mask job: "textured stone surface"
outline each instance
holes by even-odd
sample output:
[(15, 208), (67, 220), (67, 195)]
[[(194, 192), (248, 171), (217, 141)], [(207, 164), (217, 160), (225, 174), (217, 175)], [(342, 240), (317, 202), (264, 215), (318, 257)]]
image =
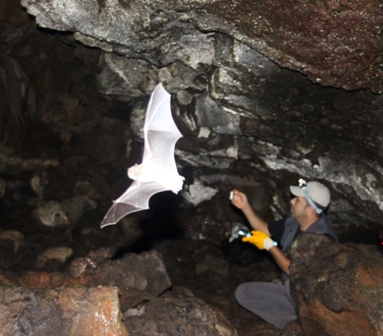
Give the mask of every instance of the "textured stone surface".
[(298, 315), (305, 335), (317, 335), (321, 334), (336, 335), (383, 335), (383, 318), (381, 313), (383, 309), (383, 270), (380, 266), (383, 260), (383, 256), (376, 247), (367, 245), (341, 244), (334, 243), (328, 237), (309, 234), (302, 234), (292, 246), (290, 254), (292, 260), (291, 269), (291, 283), (292, 295), (298, 307)]
[(132, 307), (145, 300), (149, 300), (156, 297), (171, 286), (171, 283), (163, 263), (162, 257), (154, 251), (143, 253), (139, 255), (133, 254), (129, 254), (120, 259), (112, 260), (105, 256), (103, 250), (92, 253), (86, 258), (72, 260), (70, 275), (63, 272), (48, 273), (44, 272), (27, 272), (20, 275), (10, 272), (4, 272), (0, 279), (1, 285), (5, 285), (22, 286), (28, 288), (45, 288), (72, 287), (78, 285), (82, 285), (87, 287), (106, 286), (113, 286), (118, 288), (120, 297), (122, 311)]
[(118, 289), (111, 287), (86, 288), (81, 286), (74, 288), (45, 289), (29, 289), (18, 287), (0, 287), (0, 323), (1, 335), (5, 336), (22, 335), (50, 335), (65, 336), (69, 335), (84, 336), (99, 335), (112, 336), (128, 336), (128, 332), (122, 322), (122, 316), (119, 308)]
[[(347, 225), (355, 227), (360, 213), (369, 208), (370, 217), (376, 217), (383, 209), (381, 201), (381, 127), (380, 112), (381, 98), (366, 91), (352, 93), (311, 85), (303, 77), (279, 67), (270, 58), (286, 66), (306, 72), (310, 78), (321, 78), (326, 85), (343, 86), (348, 88), (365, 87), (355, 76), (364, 82), (374, 74), (379, 78), (380, 72), (373, 67), (360, 70), (362, 56), (356, 50), (370, 55), (367, 44), (379, 40), (373, 23), (381, 17), (372, 13), (374, 7), (379, 12), (379, 4), (373, 1), (367, 2), (364, 10), (357, 3), (338, 4), (330, 2), (321, 5), (302, 2), (289, 7), (274, 1), (265, 5), (246, 2), (172, 2), (165, 5), (159, 1), (148, 3), (144, 1), (126, 5), (106, 2), (100, 11), (94, 11), (95, 2), (79, 3), (72, 1), (63, 6), (58, 1), (22, 2), (36, 18), (38, 24), (55, 29), (76, 30), (75, 37), (84, 43), (114, 52), (101, 55), (98, 81), (101, 92), (133, 103), (129, 122), (136, 136), (140, 137), (145, 104), (142, 99), (148, 95), (158, 81), (163, 82), (168, 91), (174, 95), (174, 114), (182, 132), (189, 141), (180, 141), (176, 153), (183, 168), (235, 169), (236, 159), (244, 160), (236, 166), (251, 168), (248, 179), (265, 169), (276, 178), (282, 178), (280, 172), (287, 171), (292, 174), (328, 181), (334, 193), (340, 195), (341, 200), (332, 204), (334, 226), (342, 222), (340, 212), (347, 213)], [(84, 135), (75, 149), (103, 161), (92, 148), (97, 148)], [(283, 215), (282, 201), (272, 205), (275, 218)], [(358, 38), (370, 30), (374, 31), (369, 39)], [(116, 139), (104, 137), (103, 143), (116, 143)], [(363, 206), (353, 200), (354, 195), (362, 202)], [(213, 28), (224, 33), (208, 33)], [(186, 179), (186, 186), (193, 185), (193, 181)], [(350, 71), (361, 71), (365, 74), (356, 75)], [(228, 17), (226, 11), (230, 8), (234, 12)], [(303, 20), (297, 24), (296, 15)], [(88, 136), (97, 135), (93, 129)], [(346, 82), (339, 84), (343, 75)], [(230, 179), (227, 183), (236, 186)]]
[(180, 287), (176, 287), (170, 292), (166, 293), (160, 297), (152, 300), (146, 305), (139, 310), (127, 311), (124, 316), (124, 323), (129, 332), (133, 335), (151, 336), (162, 335), (176, 336), (181, 335), (201, 335), (224, 336), (231, 336), (238, 335), (236, 331), (227, 321), (222, 313), (209, 307), (205, 302), (197, 298), (187, 289)]
[[(114, 50), (129, 56), (144, 55), (156, 47), (162, 49), (161, 54), (182, 58), (193, 68), (200, 63), (209, 64), (213, 58), (207, 43), (208, 35), (202, 33), (186, 22), (192, 22), (194, 26), (205, 32), (216, 31), (222, 32), (250, 45), (283, 66), (304, 72), (313, 81), (326, 86), (336, 86), (348, 89), (364, 88), (368, 87), (377, 92), (382, 92), (381, 80), (382, 76), (380, 52), (382, 16), (383, 10), (381, 3), (376, 0), (365, 0), (361, 2), (340, 2), (329, 1), (314, 3), (307, 1), (282, 2), (277, 0), (259, 3), (246, 0), (236, 1), (196, 1), (192, 3), (185, 1), (145, 1), (123, 4), (106, 1), (100, 6), (96, 1), (83, 2), (71, 1), (23, 0), (22, 4), (27, 8), (29, 13), (35, 16), (38, 24), (52, 29), (78, 32), (77, 38), (86, 44), (100, 47), (107, 51)], [(164, 57), (155, 59), (165, 65), (175, 60)], [(188, 52), (191, 44), (200, 51), (197, 55)], [(167, 40), (166, 44), (161, 44), (162, 39)], [(161, 35), (152, 34), (157, 30)]]
[[(330, 217), (344, 241), (352, 237), (352, 232), (368, 228), (369, 232), (362, 236), (365, 241), (371, 242), (379, 227), (383, 207), (381, 134), (381, 97), (368, 91), (349, 92), (311, 84), (303, 75), (280, 67), (247, 40), (233, 39), (233, 35), (256, 11), (266, 11), (263, 4), (198, 2), (188, 3), (137, 2), (126, 4), (106, 2), (94, 11), (95, 2), (65, 2), (65, 8), (57, 1), (24, 2), (40, 24), (69, 26), (84, 33), (54, 35), (53, 31), (36, 31), (22, 14), (14, 35), (10, 30), (13, 21), (7, 21), (4, 48), (23, 70), (37, 94), (38, 110), (15, 116), (11, 108), (13, 98), (7, 96), (6, 85), (12, 82), (17, 88), (26, 85), (26, 79), (8, 75), (0, 82), (3, 107), (0, 117), (5, 129), (0, 129), (0, 170), (7, 187), (3, 200), (7, 225), (12, 229), (15, 221), (21, 226), (30, 221), (29, 215), (40, 203), (53, 201), (60, 202), (84, 194), (97, 203), (97, 207), (80, 218), (75, 225), (95, 227), (94, 222), (100, 221), (112, 203), (130, 184), (125, 168), (139, 162), (142, 151), (142, 124), (148, 97), (155, 84), (160, 80), (172, 95), (173, 116), (184, 137), (176, 145), (176, 161), (181, 174), (186, 175), (184, 196), (201, 182), (206, 190), (218, 190), (212, 198), (197, 204), (202, 209), (207, 202), (216, 223), (221, 216), (231, 221), (238, 221), (230, 206), (221, 207), (229, 189), (242, 187), (256, 203), (263, 195), (250, 186), (261, 186), (270, 205), (264, 207), (262, 215), (271, 219), (281, 217), (288, 209), (289, 196), (287, 186), (303, 176), (307, 179), (319, 179), (329, 186), (333, 196)], [(229, 5), (237, 10), (231, 17), (242, 16), (232, 31), (224, 10)], [(208, 24), (222, 26), (232, 33), (212, 32), (197, 29), (210, 18)], [(283, 32), (256, 35), (262, 41), (278, 40)], [(191, 206), (204, 197), (185, 197), (185, 207)], [(84, 43), (110, 51), (106, 53), (96, 48), (86, 48), (73, 39), (85, 39)], [(303, 4), (297, 10), (315, 12), (316, 5)], [(1, 65), (6, 74), (17, 72), (9, 63)], [(359, 5), (352, 3), (341, 13), (347, 16)], [(118, 233), (109, 229), (101, 234), (112, 240)], [(18, 118), (29, 132), (20, 132), (15, 123)], [(267, 12), (276, 17), (290, 9), (279, 7), (277, 13)], [(318, 43), (306, 43), (309, 48), (318, 48)], [(329, 2), (326, 10), (331, 10), (337, 5)], [(259, 22), (252, 18), (254, 32)], [(250, 15), (241, 15), (242, 10), (249, 11)], [(269, 19), (271, 26), (279, 23)], [(78, 188), (86, 183), (90, 188)], [(292, 15), (284, 17), (287, 23)], [(287, 48), (295, 48), (292, 42)], [(277, 4), (271, 1), (270, 8)], [(98, 89), (106, 99), (101, 98)], [(349, 71), (355, 69), (347, 65)]]
[(73, 255), (73, 251), (71, 248), (65, 247), (53, 247), (55, 248), (50, 248), (42, 252), (37, 258), (36, 267), (40, 269), (43, 268), (47, 261), (53, 260), (58, 262), (59, 263), (63, 264), (69, 258)]

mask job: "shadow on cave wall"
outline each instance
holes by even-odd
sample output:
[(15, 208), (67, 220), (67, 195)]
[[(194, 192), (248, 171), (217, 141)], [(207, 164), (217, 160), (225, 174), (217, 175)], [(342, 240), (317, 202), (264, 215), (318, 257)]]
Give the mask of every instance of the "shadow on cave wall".
[(114, 258), (119, 258), (129, 252), (138, 253), (151, 250), (159, 241), (177, 239), (183, 238), (185, 233), (185, 229), (182, 225), (180, 204), (182, 200), (179, 196), (169, 191), (165, 191), (152, 196), (149, 202), (150, 209), (146, 210), (145, 216), (139, 221), (139, 226), (143, 233), (138, 239), (128, 246), (122, 247), (118, 250)]

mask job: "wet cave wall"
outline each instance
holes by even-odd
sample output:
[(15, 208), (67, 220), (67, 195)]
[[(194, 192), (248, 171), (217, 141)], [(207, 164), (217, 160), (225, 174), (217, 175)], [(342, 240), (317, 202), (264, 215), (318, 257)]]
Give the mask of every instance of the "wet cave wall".
[[(244, 218), (229, 204), (228, 194), (235, 187), (246, 192), (255, 209), (267, 220), (278, 219), (289, 211), (289, 185), (297, 183), (298, 178), (321, 180), (331, 190), (332, 200), (328, 215), (339, 234), (341, 242), (379, 244), (378, 234), (382, 229), (382, 112), (381, 5), (378, 1), (348, 2), (297, 3), (233, 1), (129, 1), (123, 2), (101, 1), (9, 1), (0, 4), (1, 41), (0, 104), (0, 199), (2, 242), (13, 247), (19, 239), (26, 246), (25, 253), (17, 258), (4, 252), (2, 267), (9, 269), (42, 269), (46, 263), (42, 252), (52, 247), (65, 246), (71, 248), (67, 256), (84, 256), (91, 250), (106, 246), (118, 246), (121, 254), (149, 250), (164, 240), (186, 238), (219, 248), (227, 240), (238, 223), (245, 224)], [(141, 130), (149, 95), (159, 81), (171, 93), (173, 117), (184, 138), (177, 142), (175, 155), (179, 173), (185, 177), (184, 189), (178, 196), (166, 191), (151, 198), (150, 210), (125, 217), (118, 225), (100, 229), (99, 224), (114, 199), (120, 196), (130, 184), (125, 170), (141, 160), (143, 144)]]

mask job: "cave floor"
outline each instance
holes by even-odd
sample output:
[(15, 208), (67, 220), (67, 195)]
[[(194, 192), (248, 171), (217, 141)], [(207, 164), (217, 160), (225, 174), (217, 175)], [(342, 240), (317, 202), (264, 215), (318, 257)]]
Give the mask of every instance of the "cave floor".
[(251, 247), (245, 246), (238, 242), (228, 243), (219, 249), (214, 246), (208, 246), (202, 241), (169, 241), (158, 247), (164, 258), (165, 264), (173, 286), (182, 286), (192, 291), (195, 296), (200, 298), (213, 307), (223, 312), (230, 324), (237, 329), (239, 336), (262, 335), (277, 335), (281, 334), (276, 328), (240, 306), (236, 301), (234, 295), (236, 287), (243, 282), (258, 281), (269, 281), (278, 282), (280, 278), (280, 273), (274, 262), (264, 253), (257, 251)]

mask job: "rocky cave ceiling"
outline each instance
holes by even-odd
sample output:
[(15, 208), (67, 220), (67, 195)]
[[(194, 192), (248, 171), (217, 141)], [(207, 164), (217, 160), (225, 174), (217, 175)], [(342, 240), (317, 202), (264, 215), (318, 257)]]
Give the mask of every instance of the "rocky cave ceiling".
[[(288, 211), (288, 187), (300, 177), (322, 181), (330, 188), (333, 199), (329, 213), (330, 219), (339, 232), (341, 239), (374, 243), (381, 228), (383, 183), (382, 120), (383, 65), (382, 2), (375, 0), (351, 1), (239, 1), (37, 0), (7, 1), (1, 2), (0, 141), (1, 222), (4, 228), (22, 228), (33, 231), (38, 225), (55, 226), (94, 234), (94, 240), (104, 234), (100, 245), (109, 243), (120, 234), (119, 228), (108, 228), (106, 233), (100, 233), (99, 224), (111, 204), (130, 184), (125, 169), (139, 161), (142, 149), (141, 128), (149, 95), (159, 81), (172, 95), (173, 117), (184, 136), (176, 145), (176, 156), (179, 172), (187, 179), (181, 196), (165, 195), (154, 199), (160, 208), (174, 203), (178, 210), (154, 211), (159, 227), (181, 215), (189, 237), (218, 241), (227, 238), (232, 224), (243, 220), (230, 206), (227, 199), (230, 190), (235, 187), (247, 193), (256, 209), (267, 219), (278, 218)], [(124, 230), (142, 215), (137, 214), (119, 224)], [(154, 234), (162, 235), (157, 227)]]

